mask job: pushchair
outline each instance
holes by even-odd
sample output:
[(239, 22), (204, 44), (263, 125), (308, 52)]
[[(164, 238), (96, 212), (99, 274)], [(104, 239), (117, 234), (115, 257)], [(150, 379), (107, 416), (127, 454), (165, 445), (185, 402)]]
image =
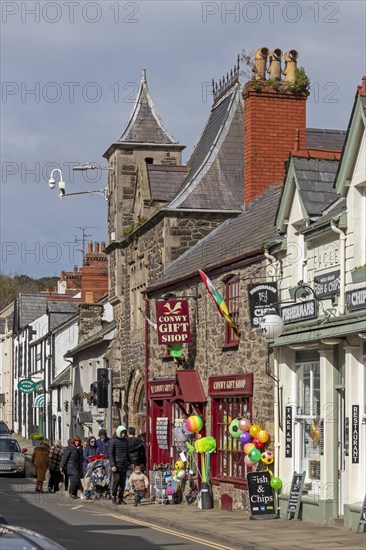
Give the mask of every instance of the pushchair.
[(85, 488), (85, 497), (88, 499), (98, 500), (102, 498), (110, 499), (110, 486), (111, 472), (109, 460), (107, 459), (107, 455), (94, 455), (88, 465), (85, 476), (86, 487)]

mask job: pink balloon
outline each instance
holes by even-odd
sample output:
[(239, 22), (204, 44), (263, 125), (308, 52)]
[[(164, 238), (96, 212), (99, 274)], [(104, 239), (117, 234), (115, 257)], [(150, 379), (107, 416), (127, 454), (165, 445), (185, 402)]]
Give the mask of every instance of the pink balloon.
[(251, 468), (255, 465), (254, 464), (250, 459), (248, 455), (246, 455), (244, 459), (245, 464), (249, 467)]
[(245, 419), (241, 419), (239, 423), (239, 429), (242, 431), (248, 432), (252, 424), (250, 420), (243, 418)]

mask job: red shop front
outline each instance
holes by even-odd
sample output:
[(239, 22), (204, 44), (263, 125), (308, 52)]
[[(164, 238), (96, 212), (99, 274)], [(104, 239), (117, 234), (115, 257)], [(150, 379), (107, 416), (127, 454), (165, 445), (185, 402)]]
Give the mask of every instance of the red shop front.
[(185, 440), (182, 436), (182, 427), (186, 418), (192, 414), (199, 414), (205, 423), (207, 401), (198, 372), (178, 370), (174, 379), (156, 380), (149, 382), (150, 421), (150, 468), (155, 464), (173, 464), (178, 458), (181, 451), (185, 449)]
[(217, 451), (212, 456), (212, 482), (218, 485), (222, 483), (232, 483), (239, 489), (247, 488), (246, 476), (247, 472), (247, 467), (244, 461), (245, 454), (239, 440), (231, 437), (228, 430), (231, 420), (240, 417), (252, 418), (253, 374), (236, 375), (209, 377), (209, 394), (211, 401), (211, 411), (212, 421), (211, 432), (217, 443)]
[(175, 378), (159, 380), (150, 381), (148, 391), (150, 407), (149, 424), (150, 460), (149, 462), (150, 468), (155, 464), (159, 464), (170, 463), (170, 439), (169, 434), (170, 430), (171, 408), (171, 397)]

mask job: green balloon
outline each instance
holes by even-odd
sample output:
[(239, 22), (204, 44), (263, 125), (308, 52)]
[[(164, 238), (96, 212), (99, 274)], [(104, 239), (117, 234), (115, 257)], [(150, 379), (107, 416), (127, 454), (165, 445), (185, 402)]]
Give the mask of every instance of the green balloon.
[(256, 448), (251, 451), (250, 451), (248, 456), (249, 456), (250, 461), (255, 463), (260, 461), (261, 459), (261, 451), (258, 449)]
[(229, 426), (228, 430), (231, 436), (235, 439), (239, 439), (240, 435), (241, 435), (242, 431), (239, 427), (239, 423), (242, 418), (237, 418), (233, 420), (232, 421)]
[(270, 481), (270, 484), (272, 488), (276, 490), (280, 490), (281, 489), (283, 484), (281, 479), (277, 477), (272, 477)]

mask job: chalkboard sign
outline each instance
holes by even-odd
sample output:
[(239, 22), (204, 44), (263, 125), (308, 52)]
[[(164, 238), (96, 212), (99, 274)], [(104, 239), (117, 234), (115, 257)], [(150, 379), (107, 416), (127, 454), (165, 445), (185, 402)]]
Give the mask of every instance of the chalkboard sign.
[(292, 480), (290, 492), (288, 502), (286, 513), (286, 519), (291, 519), (291, 515), (294, 514), (294, 520), (299, 520), (299, 515), (301, 503), (301, 499), (303, 491), (303, 487), (305, 479), (306, 472), (305, 471), (302, 473), (298, 473), (294, 472)]
[(357, 527), (356, 532), (357, 533), (359, 533), (361, 525), (366, 525), (366, 495), (365, 497), (362, 506), (360, 516)]
[(269, 472), (252, 472), (247, 474), (248, 487), (249, 493), (251, 514), (250, 519), (277, 519), (278, 517), (275, 506), (274, 493), (270, 483), (271, 477)]

